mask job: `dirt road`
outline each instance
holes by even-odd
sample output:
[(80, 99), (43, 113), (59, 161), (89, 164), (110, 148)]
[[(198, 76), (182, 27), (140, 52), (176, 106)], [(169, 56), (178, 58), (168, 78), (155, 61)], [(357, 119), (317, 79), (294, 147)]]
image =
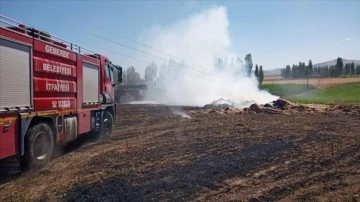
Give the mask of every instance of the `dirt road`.
[[(359, 201), (360, 185), (360, 107), (340, 108), (335, 110), (269, 114), (242, 113), (225, 110), (217, 111), (192, 107), (171, 107), (155, 105), (121, 105), (119, 109), (117, 124), (111, 139), (103, 142), (85, 141), (77, 141), (78, 146), (71, 147), (62, 155), (53, 160), (49, 165), (39, 171), (25, 174), (16, 179), (6, 180), (0, 186), (0, 201), (47, 200), (83, 201), (87, 200), (104, 201), (233, 201), (241, 200), (250, 201), (295, 201), (308, 200)], [(184, 113), (192, 118), (183, 118)]]

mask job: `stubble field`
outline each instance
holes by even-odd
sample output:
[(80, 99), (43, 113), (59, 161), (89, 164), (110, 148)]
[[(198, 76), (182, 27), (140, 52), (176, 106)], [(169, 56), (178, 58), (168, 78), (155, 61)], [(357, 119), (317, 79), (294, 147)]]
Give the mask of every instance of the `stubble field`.
[[(360, 106), (319, 106), (315, 107), (295, 106), (279, 109), (256, 106), (246, 110), (228, 109), (208, 109), (193, 107), (172, 107), (160, 105), (121, 105), (113, 135), (109, 140), (99, 142), (84, 140), (80, 140), (56, 158), (46, 167), (38, 171), (26, 173), (16, 179), (3, 179), (0, 186), (0, 201), (44, 200), (89, 201), (221, 201), (358, 201), (360, 192)], [(185, 113), (192, 118), (185, 118), (179, 115)]]

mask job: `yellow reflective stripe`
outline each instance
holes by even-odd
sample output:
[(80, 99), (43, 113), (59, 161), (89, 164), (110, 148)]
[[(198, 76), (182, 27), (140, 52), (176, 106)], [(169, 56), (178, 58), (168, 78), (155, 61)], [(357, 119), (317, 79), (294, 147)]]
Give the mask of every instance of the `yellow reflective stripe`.
[[(54, 111), (56, 110), (48, 111), (44, 111), (27, 113), (21, 114), (21, 119), (32, 118), (36, 116), (42, 116), (63, 115), (67, 115), (71, 113), (78, 113), (82, 112), (87, 111), (99, 110), (99, 108), (88, 108), (84, 109), (72, 110)], [(2, 124), (6, 122), (15, 120), (17, 117), (18, 116), (14, 116), (10, 117), (0, 118), (0, 124)]]
[(15, 120), (16, 120), (17, 117), (15, 116), (16, 117), (12, 117), (0, 118), (0, 125), (2, 125), (8, 122), (10, 122), (10, 123)]

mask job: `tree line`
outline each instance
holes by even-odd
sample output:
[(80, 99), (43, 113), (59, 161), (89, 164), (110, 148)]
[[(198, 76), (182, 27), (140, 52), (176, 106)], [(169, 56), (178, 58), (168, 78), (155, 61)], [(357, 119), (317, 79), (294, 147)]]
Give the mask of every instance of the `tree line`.
[(227, 68), (237, 69), (238, 70), (234, 73), (237, 74), (243, 75), (247, 77), (251, 77), (253, 72), (259, 83), (260, 84), (262, 83), (264, 78), (264, 74), (262, 65), (258, 66), (258, 64), (255, 65), (255, 71), (253, 71), (253, 63), (251, 54), (250, 53), (245, 55), (245, 64), (243, 64), (243, 62), (238, 56), (235, 60), (231, 59), (229, 63), (226, 59), (218, 58), (215, 63), (215, 68), (219, 71), (223, 71)]
[[(146, 83), (148, 84), (152, 84), (156, 83), (159, 78), (166, 76), (167, 75), (162, 75), (162, 71), (160, 69), (164, 70), (169, 69), (182, 69), (187, 66), (184, 62), (178, 62), (174, 60), (170, 59), (168, 63), (161, 66), (160, 67), (154, 62), (146, 67), (145, 70), (144, 78), (141, 78), (139, 73), (136, 70), (134, 66), (130, 66), (130, 67), (123, 71), (123, 85), (134, 85)], [(253, 66), (252, 57), (250, 53), (245, 56), (245, 64), (243, 64), (243, 61), (238, 57), (230, 62), (225, 59), (219, 58), (215, 59), (214, 65), (216, 70), (220, 72), (221, 71), (225, 71), (229, 68), (235, 69), (236, 74), (243, 75), (248, 76), (246, 77), (251, 77), (253, 72), (259, 83), (260, 84), (262, 83), (264, 78), (264, 74), (262, 65), (255, 65), (255, 70), (253, 71)], [(167, 74), (172, 73), (177, 73), (173, 72), (166, 71)]]
[(301, 62), (300, 61), (298, 65), (293, 64), (291, 68), (289, 64), (285, 68), (281, 69), (281, 76), (288, 79), (291, 78), (296, 78), (319, 77), (340, 77), (348, 75), (350, 76), (353, 75), (360, 75), (360, 65), (354, 66), (356, 65), (352, 62), (353, 63), (348, 63), (344, 65), (343, 59), (339, 57), (338, 57), (335, 65), (318, 67), (313, 67), (311, 59), (306, 66), (305, 62)]
[[(173, 74), (178, 73), (176, 70), (179, 70), (187, 66), (182, 62), (177, 62), (174, 60), (170, 59), (168, 63), (161, 65), (163, 66), (159, 66), (154, 62), (151, 64), (146, 66), (145, 71), (144, 78), (141, 78), (140, 74), (136, 71), (135, 67), (133, 66), (128, 67), (126, 70), (123, 70), (123, 80), (122, 84), (125, 85), (129, 85), (150, 84), (154, 84), (160, 79), (162, 79), (167, 76), (171, 76), (168, 74)], [(174, 70), (176, 71), (165, 71), (167, 70)], [(160, 71), (161, 68), (164, 71)], [(163, 75), (166, 74), (168, 75)]]
[(141, 78), (139, 73), (137, 72), (136, 71), (134, 66), (131, 66), (124, 70), (123, 73), (122, 79), (123, 77), (123, 82), (121, 82), (125, 85), (136, 85), (144, 83), (144, 80)]

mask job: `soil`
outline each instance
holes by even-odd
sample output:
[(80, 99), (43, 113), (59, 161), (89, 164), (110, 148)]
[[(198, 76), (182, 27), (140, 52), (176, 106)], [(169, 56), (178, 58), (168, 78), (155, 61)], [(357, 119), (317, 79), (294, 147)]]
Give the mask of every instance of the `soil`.
[(157, 201), (360, 201), (360, 106), (298, 106), (285, 101), (280, 101), (267, 106), (254, 105), (242, 110), (229, 107), (222, 108), (174, 107), (159, 105), (119, 105), (115, 129), (110, 139), (99, 141), (83, 138), (62, 149), (62, 154), (57, 156), (45, 167), (37, 171), (27, 172), (19, 176), (2, 177), (0, 184), (0, 201), (44, 200), (49, 201)]

